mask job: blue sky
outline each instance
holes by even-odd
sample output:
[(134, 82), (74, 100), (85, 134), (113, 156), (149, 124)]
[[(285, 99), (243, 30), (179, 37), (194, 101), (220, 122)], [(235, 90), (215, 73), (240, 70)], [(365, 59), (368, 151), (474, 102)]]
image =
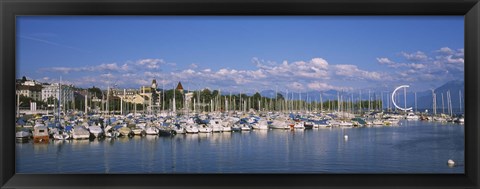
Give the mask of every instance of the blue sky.
[(24, 75), (29, 78), (46, 82), (57, 82), (61, 76), (63, 81), (82, 87), (115, 85), (120, 88), (138, 88), (142, 85), (150, 84), (153, 78), (171, 88), (180, 80), (186, 89), (206, 88), (248, 92), (271, 89), (304, 91), (337, 89), (342, 90), (384, 89), (391, 90), (401, 84), (411, 84), (411, 89), (421, 91), (437, 87), (448, 81), (464, 78), (464, 18), (460, 16), (364, 16), (360, 17), (340, 16), (283, 16), (279, 17), (265, 16), (232, 17), (206, 16), (21, 16), (17, 18), (17, 79)]

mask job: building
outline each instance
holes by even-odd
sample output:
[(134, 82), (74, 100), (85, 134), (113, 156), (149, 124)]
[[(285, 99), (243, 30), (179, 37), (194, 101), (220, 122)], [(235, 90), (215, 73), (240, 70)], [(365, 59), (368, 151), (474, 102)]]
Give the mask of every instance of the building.
[[(54, 84), (44, 85), (42, 90), (41, 91), (41, 96), (42, 101), (47, 101), (49, 97), (52, 97), (56, 99), (59, 99), (59, 83), (52, 83)], [(66, 102), (73, 101), (74, 99), (74, 91), (72, 86), (66, 85), (62, 85), (61, 96), (62, 96), (61, 100)]]
[(139, 90), (133, 89), (111, 89), (111, 93), (112, 92), (114, 96), (125, 97), (131, 97), (136, 95), (139, 94)]
[(18, 85), (16, 91), (17, 89), (17, 94), (19, 94), (19, 95), (31, 98), (36, 101), (41, 101), (42, 99), (42, 86), (40, 85), (32, 85), (34, 86), (26, 85)]
[(22, 84), (22, 85), (27, 86), (37, 86), (42, 84), (34, 80), (27, 80), (23, 83)]

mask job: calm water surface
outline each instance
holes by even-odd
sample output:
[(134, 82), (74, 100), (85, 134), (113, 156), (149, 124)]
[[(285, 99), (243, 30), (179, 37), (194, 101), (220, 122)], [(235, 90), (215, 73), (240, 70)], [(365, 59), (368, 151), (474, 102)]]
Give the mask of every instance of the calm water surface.
[[(456, 124), (444, 124), (432, 122), (408, 121), (403, 120), (399, 126), (387, 127), (369, 127), (344, 129), (340, 128), (288, 131), (290, 130), (275, 130), (234, 133), (191, 134), (168, 137), (149, 136), (143, 137), (97, 140), (52, 141), (48, 144), (16, 143), (16, 163), (17, 173), (464, 173), (464, 126)], [(447, 159), (453, 159), (457, 164), (453, 167), (447, 166)], [(343, 139), (344, 134), (349, 135), (348, 140)]]

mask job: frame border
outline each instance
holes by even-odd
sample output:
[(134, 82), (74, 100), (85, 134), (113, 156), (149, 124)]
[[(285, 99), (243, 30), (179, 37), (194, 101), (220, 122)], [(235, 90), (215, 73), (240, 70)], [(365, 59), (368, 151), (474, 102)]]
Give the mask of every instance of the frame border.
[[(0, 0), (0, 56), (1, 60), (0, 69), (0, 184), (0, 188), (111, 188), (115, 187), (130, 188), (276, 188), (302, 187), (307, 188), (370, 188), (374, 187), (383, 188), (479, 188), (479, 160), (480, 150), (478, 136), (480, 97), (478, 93), (479, 82), (480, 24), (480, 6), (477, 0), (335, 0), (244, 0), (231, 0), (227, 1), (217, 0), (196, 1), (192, 0), (106, 0), (102, 1), (86, 0)], [(465, 174), (334, 174), (297, 174), (183, 174), (179, 175), (171, 174), (89, 174), (15, 174), (15, 150), (14, 127), (15, 105), (14, 100), (15, 82), (15, 18), (19, 15), (465, 15), (465, 108), (467, 121), (465, 125), (465, 165)]]

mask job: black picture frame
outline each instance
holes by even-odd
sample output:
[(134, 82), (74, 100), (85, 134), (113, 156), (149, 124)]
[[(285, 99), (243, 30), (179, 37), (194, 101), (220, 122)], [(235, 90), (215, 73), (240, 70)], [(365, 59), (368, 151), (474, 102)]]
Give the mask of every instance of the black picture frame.
[[(0, 69), (1, 74), (0, 91), (0, 188), (163, 188), (323, 188), (442, 188), (479, 188), (479, 132), (478, 128), (479, 118), (479, 76), (480, 14), (480, 6), (477, 0), (299, 0), (207, 0), (201, 1), (197, 0), (107, 0), (103, 1), (85, 0), (0, 0), (0, 37), (1, 60)], [(20, 15), (464, 15), (465, 19), (465, 113), (465, 174), (303, 174), (146, 174), (70, 174), (66, 175), (56, 174), (15, 174), (15, 140), (14, 136), (15, 114), (15, 17)]]

